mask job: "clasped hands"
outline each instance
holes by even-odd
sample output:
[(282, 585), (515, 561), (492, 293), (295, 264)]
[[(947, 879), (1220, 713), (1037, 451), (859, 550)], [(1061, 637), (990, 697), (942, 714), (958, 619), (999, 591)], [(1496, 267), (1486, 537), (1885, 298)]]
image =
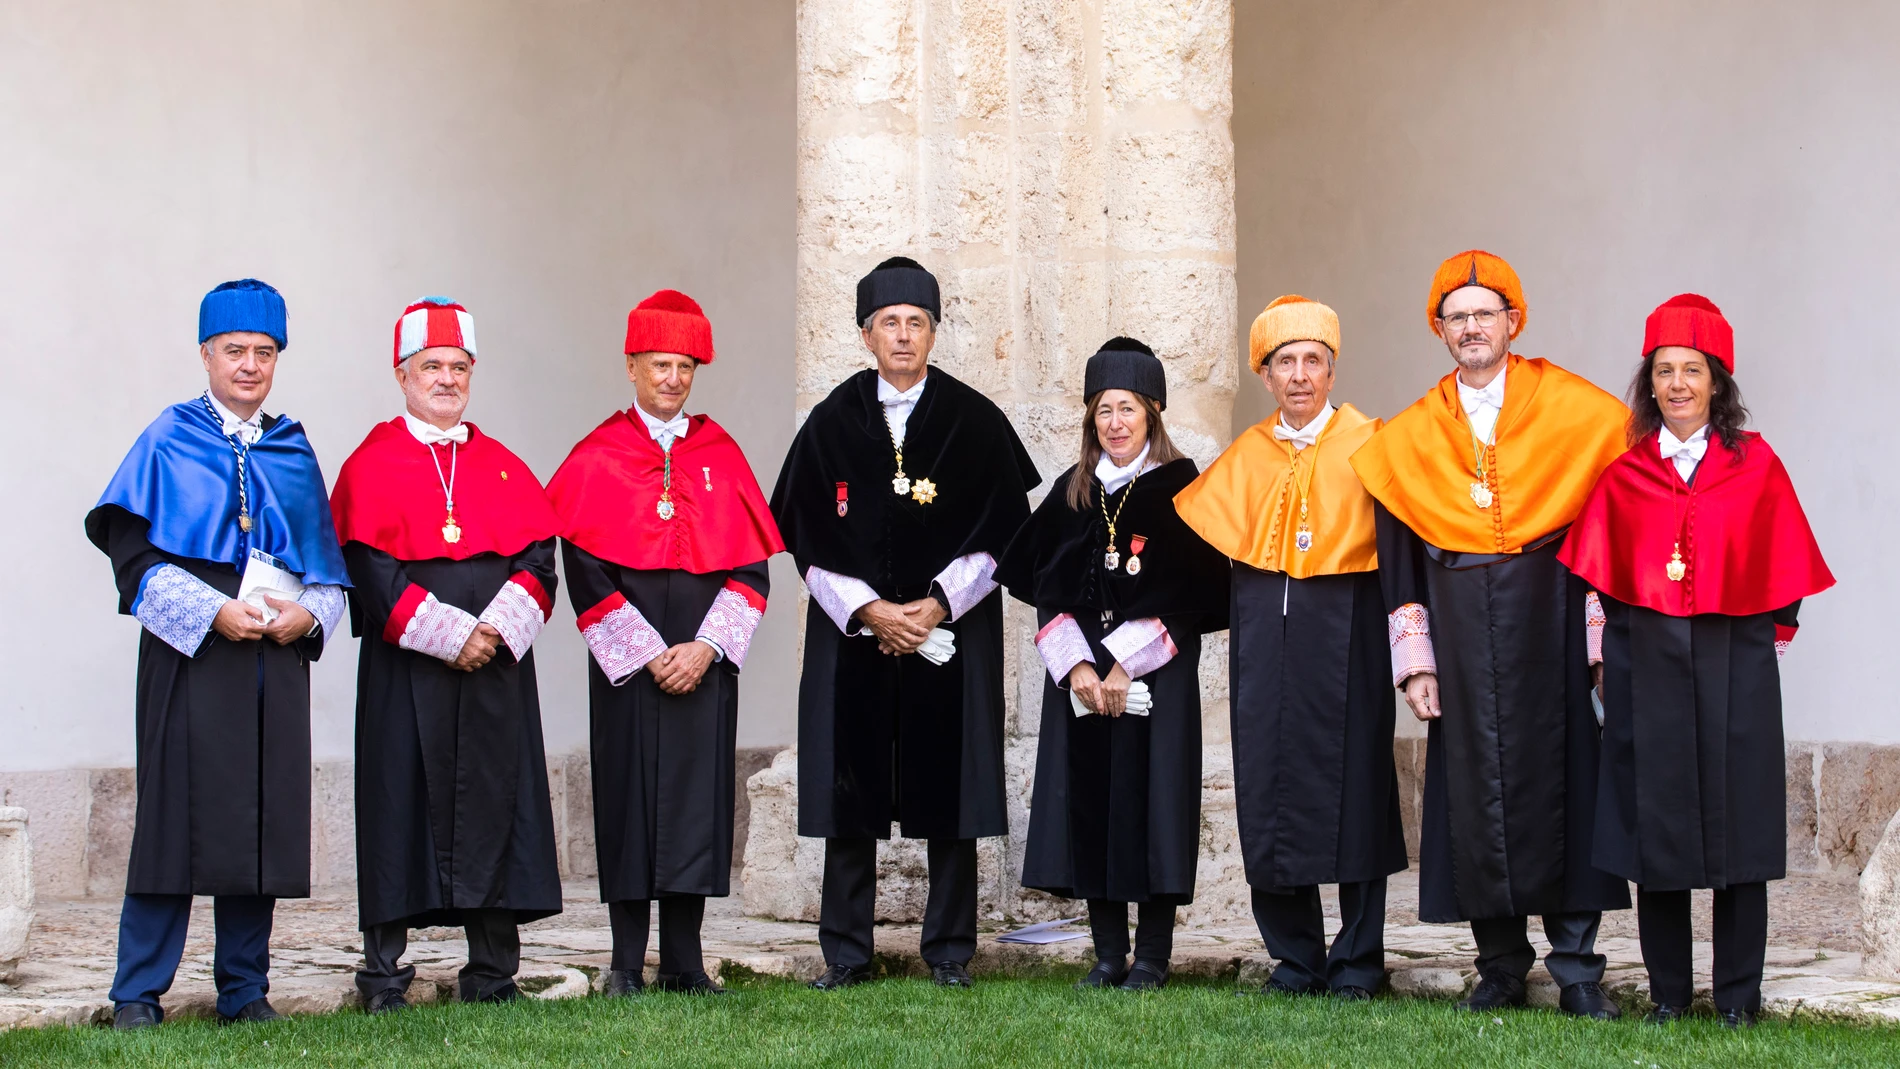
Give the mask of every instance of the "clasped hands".
[(232, 641), (244, 641), (268, 638), (279, 645), (287, 645), (309, 634), (318, 623), (310, 611), (296, 601), (282, 600), (265, 594), (266, 603), (279, 614), (267, 624), (262, 610), (242, 600), (233, 599), (226, 602), (215, 615), (212, 626), (217, 633)]
[(879, 651), (888, 655), (901, 655), (917, 652), (932, 632), (949, 614), (935, 597), (927, 597), (915, 601), (901, 604), (879, 599), (860, 607), (854, 615), (877, 638)]
[(1104, 678), (1097, 673), (1095, 665), (1087, 661), (1080, 661), (1069, 672), (1069, 681), (1072, 692), (1090, 711), (1113, 718), (1123, 715), (1127, 710), (1132, 681), (1121, 664), (1115, 663)]

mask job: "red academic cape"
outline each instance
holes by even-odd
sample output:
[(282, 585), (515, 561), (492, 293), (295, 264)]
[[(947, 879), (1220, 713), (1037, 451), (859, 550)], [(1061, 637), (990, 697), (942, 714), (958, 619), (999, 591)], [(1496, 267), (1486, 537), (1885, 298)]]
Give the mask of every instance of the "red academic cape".
[[(1744, 432), (1739, 455), (1713, 438), (1691, 484), (1685, 486), (1672, 461), (1660, 457), (1657, 433), (1650, 434), (1606, 468), (1568, 534), (1558, 560), (1594, 587), (1619, 601), (1680, 618), (1702, 613), (1742, 616), (1775, 611), (1830, 587), (1836, 582), (1824, 562), (1783, 464), (1759, 434)], [(1668, 579), (1666, 569), (1678, 544), (1686, 571), (1680, 582)]]
[[(704, 414), (691, 417), (688, 431), (672, 448), (670, 497), (675, 509), (672, 519), (663, 521), (656, 511), (667, 470), (667, 456), (634, 412), (627, 410), (612, 415), (575, 446), (549, 483), (548, 495), (560, 517), (562, 537), (589, 553), (623, 567), (641, 570), (676, 569), (698, 574), (728, 571), (763, 560), (785, 549), (778, 528), (741, 449), (725, 430)], [(763, 598), (750, 591), (755, 607), (763, 608)]]

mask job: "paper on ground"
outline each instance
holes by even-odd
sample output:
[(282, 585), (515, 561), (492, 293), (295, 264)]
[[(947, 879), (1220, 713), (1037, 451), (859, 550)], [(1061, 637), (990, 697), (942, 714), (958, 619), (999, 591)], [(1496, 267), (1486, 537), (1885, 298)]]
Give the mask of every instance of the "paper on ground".
[(1087, 933), (1077, 932), (1061, 932), (1054, 929), (1077, 922), (1081, 918), (1066, 918), (1035, 924), (997, 936), (997, 942), (1042, 945), (1085, 938)]

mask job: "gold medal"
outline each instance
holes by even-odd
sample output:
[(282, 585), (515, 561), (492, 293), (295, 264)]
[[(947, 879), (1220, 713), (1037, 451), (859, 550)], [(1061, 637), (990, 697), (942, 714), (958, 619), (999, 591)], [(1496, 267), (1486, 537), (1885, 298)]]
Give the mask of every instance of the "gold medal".
[(1138, 575), (1142, 567), (1140, 555), (1146, 546), (1146, 537), (1139, 535), (1132, 535), (1130, 545), (1130, 555), (1125, 568), (1126, 573), (1131, 576)]
[(933, 502), (937, 492), (934, 482), (928, 479), (920, 479), (915, 484), (910, 496), (919, 504), (928, 504)]
[(669, 496), (662, 495), (656, 506), (656, 513), (662, 521), (669, 521), (675, 516), (675, 507)]
[(238, 519), (241, 532), (249, 533), (253, 527), (253, 522), (250, 516), (245, 513), (241, 513)]
[(899, 496), (910, 495), (912, 488), (911, 480), (900, 470), (892, 480), (891, 485), (894, 493)]
[(1681, 557), (1679, 543), (1676, 543), (1671, 560), (1665, 567), (1666, 576), (1673, 582), (1681, 582), (1685, 577), (1687, 568)]
[(1311, 550), (1313, 541), (1309, 527), (1302, 522), (1296, 533), (1295, 543), (1297, 550), (1303, 553)]
[(1494, 498), (1492, 490), (1483, 482), (1473, 482), (1470, 486), (1470, 496), (1476, 507), (1481, 510), (1487, 510), (1492, 506)]
[(1120, 555), (1118, 551), (1114, 549), (1110, 549), (1104, 553), (1104, 569), (1112, 572), (1118, 570), (1120, 563)]
[(458, 543), (461, 537), (461, 529), (451, 515), (441, 529), (444, 540), (450, 544)]

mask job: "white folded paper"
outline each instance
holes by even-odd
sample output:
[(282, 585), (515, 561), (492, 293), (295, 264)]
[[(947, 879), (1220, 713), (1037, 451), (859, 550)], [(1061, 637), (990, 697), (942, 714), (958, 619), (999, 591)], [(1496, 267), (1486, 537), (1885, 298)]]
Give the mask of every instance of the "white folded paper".
[(1600, 729), (1604, 726), (1605, 718), (1605, 711), (1596, 687), (1592, 687), (1590, 691), (1594, 714)]
[[(1130, 684), (1124, 712), (1129, 715), (1146, 716), (1150, 713), (1152, 702), (1150, 690), (1145, 682), (1138, 680)], [(1075, 691), (1071, 690), (1071, 700), (1075, 716), (1080, 717), (1095, 713), (1086, 705)]]
[(280, 613), (265, 601), (266, 594), (281, 601), (294, 601), (302, 594), (304, 586), (297, 576), (284, 568), (282, 562), (258, 549), (252, 549), (249, 554), (237, 598), (260, 610), (266, 624), (273, 622)]
[(1066, 918), (1034, 924), (996, 936), (996, 942), (1040, 945), (1086, 938), (1087, 932), (1065, 932), (1055, 930), (1077, 922), (1081, 918)]
[(956, 651), (954, 634), (942, 628), (933, 628), (926, 640), (918, 647), (917, 652), (935, 665), (941, 666), (953, 657)]

